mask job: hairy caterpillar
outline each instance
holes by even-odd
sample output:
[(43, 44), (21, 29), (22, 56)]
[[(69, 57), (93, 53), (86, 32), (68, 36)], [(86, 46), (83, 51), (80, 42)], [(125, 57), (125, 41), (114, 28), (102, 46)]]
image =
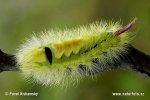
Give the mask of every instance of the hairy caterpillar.
[(131, 37), (129, 36), (129, 32), (127, 31), (134, 23), (136, 19), (131, 22), (131, 23), (124, 27), (123, 27), (118, 23), (120, 22), (113, 23), (115, 22), (98, 22), (85, 26), (81, 26), (73, 29), (69, 29), (61, 31), (57, 31), (53, 30), (40, 33), (41, 34), (35, 35), (33, 36), (24, 43), (20, 48), (16, 56), (19, 67), (26, 77), (33, 77), (36, 81), (41, 83), (45, 85), (56, 85), (63, 84), (70, 81), (75, 82), (86, 76), (95, 75), (93, 74), (97, 73), (117, 67), (116, 63), (119, 63), (120, 56), (126, 54), (128, 51), (129, 42)]

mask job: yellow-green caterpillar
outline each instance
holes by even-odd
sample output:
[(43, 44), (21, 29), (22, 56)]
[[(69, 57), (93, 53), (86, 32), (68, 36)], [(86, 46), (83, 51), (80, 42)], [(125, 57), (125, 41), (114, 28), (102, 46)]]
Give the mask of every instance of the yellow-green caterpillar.
[[(67, 82), (75, 82), (86, 76), (94, 75), (94, 74), (102, 71), (111, 69), (112, 65), (115, 67), (115, 62), (119, 59), (118, 57), (126, 53), (130, 38), (129, 33), (127, 30), (131, 27), (134, 22), (134, 21), (128, 25), (123, 28), (122, 27), (119, 23), (120, 22), (113, 23), (115, 22), (98, 22), (85, 26), (81, 26), (73, 29), (69, 29), (61, 31), (56, 31), (54, 30), (43, 32), (37, 35), (34, 35), (23, 44), (16, 55), (17, 61), (20, 68), (26, 77), (33, 77), (36, 81), (41, 83), (45, 85), (55, 85), (64, 84)], [(123, 33), (125, 34), (120, 34)]]

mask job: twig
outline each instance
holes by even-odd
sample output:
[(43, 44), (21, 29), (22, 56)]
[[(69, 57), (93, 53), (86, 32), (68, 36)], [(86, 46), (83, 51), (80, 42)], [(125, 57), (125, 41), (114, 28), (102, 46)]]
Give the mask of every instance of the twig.
[(18, 71), (19, 69), (17, 65), (16, 64), (16, 59), (14, 55), (7, 54), (3, 52), (0, 50), (0, 72), (5, 71)]
[[(143, 73), (149, 76), (150, 78), (150, 56), (145, 54), (142, 52), (138, 50), (131, 46), (128, 49), (128, 53), (124, 54), (126, 55), (120, 56), (120, 65), (119, 63), (120, 67), (118, 68), (132, 69), (137, 71), (141, 73)], [(16, 59), (14, 55), (7, 54), (3, 52), (0, 49), (0, 69), (1, 73), (3, 71), (19, 71), (19, 67), (16, 64)]]
[[(119, 64), (116, 64), (120, 67), (119, 68), (132, 69), (137, 71), (138, 72), (143, 73), (149, 76), (150, 78), (150, 56), (145, 54), (142, 52), (136, 49), (132, 46), (131, 45), (128, 49), (128, 51), (125, 55), (121, 56), (120, 57), (119, 62), (118, 60)], [(0, 50), (0, 69), (1, 73), (3, 71), (19, 71), (19, 66), (15, 63), (17, 63), (16, 59), (14, 55), (12, 55), (5, 53)], [(125, 26), (114, 33), (114, 34), (119, 35), (125, 32), (126, 31), (128, 31), (135, 23), (137, 19), (135, 17), (135, 19)], [(115, 67), (117, 68), (119, 67)]]
[[(137, 71), (144, 74), (148, 75), (150, 78), (150, 56), (145, 54), (142, 52), (131, 46), (130, 46), (128, 50), (128, 53), (125, 55), (124, 55), (123, 59), (121, 56), (122, 61), (121, 62), (126, 64), (129, 65), (125, 67), (127, 68), (127, 67)], [(121, 67), (123, 67), (122, 65)]]

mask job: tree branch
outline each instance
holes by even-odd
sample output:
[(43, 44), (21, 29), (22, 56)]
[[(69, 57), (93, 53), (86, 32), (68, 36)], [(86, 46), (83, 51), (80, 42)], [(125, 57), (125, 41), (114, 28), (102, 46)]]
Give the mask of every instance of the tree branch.
[(16, 64), (16, 62), (17, 64), (16, 59), (14, 55), (7, 54), (3, 52), (0, 50), (0, 72), (5, 71), (18, 71), (19, 69), (19, 68)]
[(124, 63), (128, 65), (129, 66), (125, 66), (127, 67), (137, 71), (144, 74), (148, 75), (150, 78), (150, 56), (145, 54), (145, 53), (142, 52), (138, 50), (132, 46), (130, 46), (128, 50), (128, 52), (125, 56), (124, 54), (124, 57), (121, 57), (122, 61), (122, 63)]
[[(142, 52), (138, 50), (131, 46), (128, 48), (128, 52), (125, 54), (126, 55), (120, 56), (120, 62), (119, 60), (120, 64), (119, 65), (118, 64), (119, 68), (130, 69), (136, 70), (138, 72), (143, 73), (149, 76), (150, 78), (150, 56), (145, 54)], [(16, 60), (16, 59), (14, 55), (7, 54), (3, 52), (0, 49), (0, 69), (1, 73), (3, 71), (19, 71), (19, 67), (15, 64), (17, 63)]]
[[(117, 63), (117, 67), (115, 64), (113, 69), (119, 68), (128, 69), (132, 69), (137, 71), (138, 72), (143, 73), (149, 76), (150, 78), (150, 56), (145, 54), (142, 52), (136, 49), (132, 46), (130, 46), (127, 53), (123, 55), (121, 55), (119, 61)], [(19, 71), (19, 66), (17, 66), (17, 62), (15, 56), (16, 55), (7, 54), (3, 52), (0, 49), (0, 72), (5, 71)], [(137, 18), (136, 18), (133, 20), (125, 26), (114, 33), (114, 34), (119, 35), (125, 32), (126, 31), (127, 31), (134, 25), (137, 20)]]

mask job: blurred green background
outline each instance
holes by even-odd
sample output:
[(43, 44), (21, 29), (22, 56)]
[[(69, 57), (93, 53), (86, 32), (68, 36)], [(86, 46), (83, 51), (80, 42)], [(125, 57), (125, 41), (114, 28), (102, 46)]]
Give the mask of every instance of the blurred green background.
[[(124, 24), (128, 22), (136, 16), (139, 20), (136, 30), (134, 30), (137, 34), (132, 43), (135, 47), (150, 55), (150, 1), (148, 0), (0, 0), (0, 49), (8, 53), (15, 53), (20, 44), (24, 42), (24, 40), (34, 33), (53, 28), (58, 28), (63, 29), (67, 27), (70, 28), (79, 25), (87, 24), (94, 21), (98, 21), (102, 19), (111, 20), (117, 21), (121, 19)], [(144, 77), (136, 73), (122, 70), (117, 70), (115, 71), (107, 72), (102, 74), (98, 76), (96, 80), (86, 79), (79, 84), (78, 86), (74, 87), (65, 88), (57, 87), (45, 87), (38, 84), (31, 83), (26, 80), (21, 76), (20, 72), (6, 72), (0, 73), (0, 100), (134, 100), (146, 100), (150, 99), (150, 79)], [(37, 97), (33, 96), (4, 96), (5, 92), (38, 92), (39, 94)], [(145, 96), (112, 96), (112, 92), (141, 92), (145, 93)]]

